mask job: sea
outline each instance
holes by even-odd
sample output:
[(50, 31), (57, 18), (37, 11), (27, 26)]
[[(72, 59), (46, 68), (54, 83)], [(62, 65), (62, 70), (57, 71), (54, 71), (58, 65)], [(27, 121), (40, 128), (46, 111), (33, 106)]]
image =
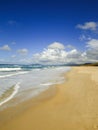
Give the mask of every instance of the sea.
[[(4, 108), (9, 107), (13, 105), (16, 105), (20, 103), (30, 99), (38, 95), (49, 88), (51, 86), (55, 84), (59, 84), (63, 82), (66, 80), (63, 76), (63, 72), (64, 73), (70, 70), (70, 67), (63, 66), (59, 65), (45, 65), (35, 64), (27, 65), (9, 64), (0, 64), (0, 108)], [(10, 102), (13, 98), (14, 100), (14, 102)]]

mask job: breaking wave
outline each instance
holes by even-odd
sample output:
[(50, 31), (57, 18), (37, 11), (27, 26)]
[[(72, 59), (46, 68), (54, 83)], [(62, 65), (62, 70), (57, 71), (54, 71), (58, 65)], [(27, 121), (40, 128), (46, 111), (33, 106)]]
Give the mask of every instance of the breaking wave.
[(0, 68), (0, 71), (4, 72), (5, 70), (5, 72), (8, 71), (19, 71), (23, 69), (20, 68)]

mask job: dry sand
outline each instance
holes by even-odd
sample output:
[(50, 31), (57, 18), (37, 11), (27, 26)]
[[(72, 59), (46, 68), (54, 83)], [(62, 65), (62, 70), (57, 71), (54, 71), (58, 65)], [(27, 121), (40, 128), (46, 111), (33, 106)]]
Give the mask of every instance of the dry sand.
[[(49, 90), (41, 95), (40, 94), (41, 99), (43, 94), (44, 95), (43, 97), (48, 95), (48, 98), (45, 98), (39, 102), (38, 103), (37, 105), (30, 107), (23, 112), (20, 112), (20, 114), (6, 122), (0, 129), (1, 130), (98, 130), (98, 71), (97, 67), (75, 67), (65, 76), (66, 78), (66, 82), (60, 85), (56, 85), (55, 87), (56, 89), (55, 93), (53, 93), (50, 97), (52, 91)], [(27, 104), (28, 104), (32, 101), (28, 101)]]

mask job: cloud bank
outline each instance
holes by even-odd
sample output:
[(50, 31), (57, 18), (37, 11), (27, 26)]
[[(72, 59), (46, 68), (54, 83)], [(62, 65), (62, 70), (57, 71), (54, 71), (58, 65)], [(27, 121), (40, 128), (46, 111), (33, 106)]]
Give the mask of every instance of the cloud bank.
[[(78, 50), (74, 47), (73, 47), (70, 45), (65, 46), (61, 43), (55, 42), (51, 44), (40, 53), (34, 54), (33, 57), (33, 61), (37, 63), (48, 64), (78, 64), (82, 63), (93, 62), (98, 61), (98, 39), (93, 39), (89, 40), (86, 44), (86, 49), (87, 47), (86, 51), (82, 52)], [(70, 50), (67, 50), (68, 47), (70, 47)]]

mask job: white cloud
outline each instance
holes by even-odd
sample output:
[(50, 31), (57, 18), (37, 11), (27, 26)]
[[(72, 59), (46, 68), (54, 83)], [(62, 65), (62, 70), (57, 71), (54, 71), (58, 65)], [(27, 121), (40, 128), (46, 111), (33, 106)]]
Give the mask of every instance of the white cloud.
[(64, 51), (62, 50), (52, 49), (51, 49), (47, 48), (49, 49), (44, 49), (44, 51), (43, 52), (39, 54), (35, 54), (34, 57), (37, 61), (44, 62), (48, 62), (46, 63), (50, 62), (53, 63), (57, 63), (58, 61), (61, 62), (63, 61), (64, 63), (64, 57), (68, 54)]
[(7, 45), (3, 45), (5, 46), (0, 47), (0, 50), (7, 51), (11, 51), (11, 48)]
[(60, 50), (65, 49), (64, 45), (58, 42), (55, 42), (51, 44), (47, 47), (50, 49), (62, 49)]
[(87, 47), (94, 49), (98, 49), (98, 39), (92, 39), (87, 42)]
[[(37, 63), (48, 64), (78, 64), (90, 62), (95, 62), (97, 61), (98, 63), (98, 39), (91, 39), (86, 43), (86, 47), (87, 49), (85, 51), (81, 52), (74, 47), (71, 47), (70, 46), (70, 45), (65, 46), (63, 44), (59, 43), (60, 46), (64, 46), (61, 50), (61, 48), (57, 48), (57, 46), (54, 46), (54, 43), (53, 43), (49, 45), (46, 49), (45, 49), (40, 53), (36, 53), (38, 54), (33, 55), (33, 61)], [(67, 48), (67, 47), (70, 47), (70, 51), (69, 49), (68, 51)], [(51, 48), (50, 46), (52, 46), (52, 44), (53, 44), (53, 47)]]
[(38, 54), (36, 54), (33, 56), (36, 61), (40, 62), (44, 63), (42, 62), (47, 63), (54, 63), (54, 64), (58, 62), (59, 61), (60, 62), (64, 62), (64, 58), (67, 54), (68, 53), (64, 51), (64, 45), (60, 43), (55, 42), (51, 44), (50, 44), (47, 49), (44, 49), (42, 53)]
[[(53, 43), (49, 45), (48, 48), (44, 49), (45, 50), (41, 53), (38, 53), (34, 55), (33, 56), (33, 61), (42, 63), (47, 64), (62, 64), (69, 63), (73, 63), (77, 62), (75, 63), (80, 63), (80, 58), (81, 60), (80, 56), (81, 58), (81, 53), (78, 51), (73, 47), (69, 45), (65, 46), (63, 44), (59, 43), (59, 48), (58, 46), (54, 46), (55, 44)], [(66, 51), (67, 46), (68, 47), (70, 47), (70, 50), (68, 51)], [(65, 51), (64, 49), (65, 47)], [(79, 57), (79, 61), (78, 59)]]
[(26, 48), (21, 49), (17, 50), (17, 54), (18, 53), (21, 55), (27, 55), (28, 51)]
[(86, 22), (83, 24), (78, 24), (76, 27), (83, 30), (90, 30), (94, 31), (97, 30), (98, 24), (97, 22), (96, 22), (90, 21), (92, 22)]
[(96, 62), (97, 61), (98, 63), (98, 39), (92, 39), (88, 41), (86, 47), (88, 48), (86, 52), (84, 53), (86, 53), (85, 56), (87, 60), (87, 61), (92, 62)]

